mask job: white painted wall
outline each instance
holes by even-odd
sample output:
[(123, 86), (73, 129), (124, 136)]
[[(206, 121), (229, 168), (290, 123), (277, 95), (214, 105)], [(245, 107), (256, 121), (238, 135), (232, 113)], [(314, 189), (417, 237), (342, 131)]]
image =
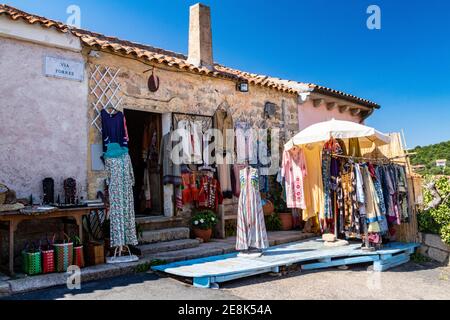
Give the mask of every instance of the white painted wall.
[(30, 25), (30, 24), (21, 20), (14, 21), (5, 16), (0, 16), (0, 37), (6, 37), (14, 39), (18, 39), (43, 45), (79, 52), (81, 51), (81, 43), (79, 38), (73, 36), (69, 33), (63, 33), (52, 28), (48, 29), (40, 26), (38, 24), (34, 25)]
[[(43, 73), (44, 56), (48, 55), (77, 60), (83, 60), (81, 53), (0, 36), (0, 181), (16, 191), (18, 197), (28, 197), (32, 193), (35, 199), (42, 197), (42, 179), (49, 177), (55, 178), (55, 192), (61, 192), (60, 181), (64, 178), (73, 177), (78, 181), (85, 192), (87, 183), (87, 157), (88, 125), (87, 100), (88, 88), (86, 70), (84, 82), (46, 77)], [(29, 34), (35, 33), (37, 28), (44, 30), (41, 26), (29, 25)], [(49, 31), (49, 37), (55, 41), (53, 31)], [(26, 30), (21, 30), (22, 33), (27, 34)]]

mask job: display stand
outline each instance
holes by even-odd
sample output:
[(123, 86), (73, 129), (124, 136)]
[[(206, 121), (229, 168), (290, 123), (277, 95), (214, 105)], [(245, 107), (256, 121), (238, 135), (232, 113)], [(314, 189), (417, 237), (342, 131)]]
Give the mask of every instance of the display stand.
[[(136, 255), (132, 255), (130, 249), (127, 245), (123, 246), (119, 246), (115, 248), (113, 257), (109, 257), (106, 259), (106, 263), (111, 264), (123, 263), (134, 262), (138, 261), (139, 259)], [(128, 255), (124, 256), (122, 256), (122, 252), (124, 247), (127, 249)]]

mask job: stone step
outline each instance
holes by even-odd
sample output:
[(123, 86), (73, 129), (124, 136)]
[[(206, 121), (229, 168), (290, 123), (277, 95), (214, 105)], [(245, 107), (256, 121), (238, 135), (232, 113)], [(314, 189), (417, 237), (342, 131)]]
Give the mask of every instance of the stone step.
[(152, 216), (147, 217), (140, 217), (136, 218), (136, 223), (140, 225), (140, 226), (143, 231), (166, 229), (170, 228), (174, 228), (185, 227), (184, 223), (182, 218), (178, 217)]
[(189, 249), (194, 248), (199, 246), (200, 241), (196, 239), (183, 239), (181, 240), (175, 240), (171, 241), (148, 244), (138, 246), (144, 256), (145, 255), (173, 251)]
[(182, 228), (172, 228), (156, 230), (151, 230), (143, 231), (142, 236), (140, 240), (142, 244), (148, 244), (160, 242), (164, 242), (176, 240), (189, 239), (190, 233), (189, 228), (180, 227)]

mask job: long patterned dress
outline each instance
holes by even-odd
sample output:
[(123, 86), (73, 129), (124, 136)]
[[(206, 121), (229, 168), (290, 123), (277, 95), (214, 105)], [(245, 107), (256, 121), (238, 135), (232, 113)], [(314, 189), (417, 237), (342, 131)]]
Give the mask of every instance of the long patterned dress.
[(126, 153), (118, 157), (110, 158), (105, 159), (109, 180), (109, 193), (110, 211), (109, 215), (110, 221), (110, 237), (112, 247), (128, 245), (138, 245), (136, 233), (134, 203), (133, 193), (134, 177), (133, 170), (129, 154)]
[(259, 179), (257, 169), (251, 168), (245, 168), (240, 171), (241, 194), (240, 195), (238, 209), (237, 232), (236, 250), (247, 250), (250, 248), (254, 248), (263, 249), (269, 247), (268, 237), (267, 236), (259, 188)]

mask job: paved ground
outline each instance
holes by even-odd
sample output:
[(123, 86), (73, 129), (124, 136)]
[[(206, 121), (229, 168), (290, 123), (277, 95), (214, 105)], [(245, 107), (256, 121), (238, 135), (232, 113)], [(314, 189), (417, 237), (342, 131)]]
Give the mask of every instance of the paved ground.
[(170, 299), (174, 300), (187, 299), (203, 300), (216, 299), (353, 299), (450, 299), (450, 268), (444, 268), (434, 263), (417, 264), (412, 262), (405, 265), (383, 273), (368, 272), (366, 267), (352, 267), (348, 270), (330, 269), (320, 271), (306, 272), (293, 271), (286, 275), (281, 277), (265, 275), (239, 280), (223, 285), (220, 290), (198, 289), (177, 280), (167, 277), (160, 277), (152, 273), (139, 274), (83, 284), (81, 291), (70, 291), (65, 288), (57, 288), (10, 297), (6, 299), (129, 299)]

